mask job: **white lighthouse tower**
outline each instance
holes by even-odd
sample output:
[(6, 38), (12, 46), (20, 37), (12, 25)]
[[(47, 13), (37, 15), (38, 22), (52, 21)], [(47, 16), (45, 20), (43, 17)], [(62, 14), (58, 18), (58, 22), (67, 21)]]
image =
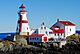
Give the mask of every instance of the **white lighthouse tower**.
[(27, 15), (27, 11), (25, 10), (25, 6), (23, 4), (18, 8), (20, 8), (19, 12), (18, 15), (19, 13), (19, 18), (17, 26), (17, 30), (16, 30), (19, 35), (26, 35), (27, 36), (31, 34), (32, 33), (30, 28), (28, 24), (27, 16), (25, 15)]

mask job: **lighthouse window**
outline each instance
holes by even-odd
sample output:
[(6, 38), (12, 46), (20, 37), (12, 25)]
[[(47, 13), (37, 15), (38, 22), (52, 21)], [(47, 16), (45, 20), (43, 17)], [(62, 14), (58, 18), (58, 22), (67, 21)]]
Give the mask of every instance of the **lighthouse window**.
[(43, 29), (43, 27), (40, 28)]
[(46, 29), (46, 27), (43, 28)]
[(71, 29), (70, 30), (71, 32)]
[(20, 13), (23, 14), (24, 14), (24, 12)]
[(28, 28), (27, 29), (28, 31)]

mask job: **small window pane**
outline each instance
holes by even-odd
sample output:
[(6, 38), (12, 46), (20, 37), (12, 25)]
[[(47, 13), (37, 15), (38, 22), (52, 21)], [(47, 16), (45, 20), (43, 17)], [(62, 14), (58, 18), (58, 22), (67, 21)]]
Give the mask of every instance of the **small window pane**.
[(37, 40), (39, 39), (38, 37)]
[(36, 41), (36, 38), (35, 39)]
[(70, 30), (71, 32), (71, 29)]
[(43, 28), (46, 29), (46, 27)]
[(59, 32), (58, 35), (59, 37)]
[(56, 32), (55, 35), (56, 37)]
[(35, 39), (33, 38), (32, 38), (33, 40)]
[(47, 35), (47, 30), (46, 33)]
[(62, 37), (62, 32), (61, 35)]
[(30, 39), (31, 41), (31, 38)]
[(49, 34), (52, 34), (52, 32), (49, 32)]
[(28, 31), (28, 28), (27, 29)]

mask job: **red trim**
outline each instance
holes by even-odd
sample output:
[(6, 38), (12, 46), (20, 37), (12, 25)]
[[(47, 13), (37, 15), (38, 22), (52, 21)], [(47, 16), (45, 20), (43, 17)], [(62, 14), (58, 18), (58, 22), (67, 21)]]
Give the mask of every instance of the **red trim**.
[(28, 23), (28, 21), (26, 20), (22, 20), (22, 23)]
[(20, 10), (20, 12), (26, 12), (26, 10)]
[(51, 29), (59, 28), (60, 30), (60, 27), (58, 26), (52, 26)]
[[(28, 23), (28, 21), (26, 20), (22, 20), (22, 23)], [(20, 21), (17, 22), (20, 23)]]
[(67, 26), (74, 26), (76, 25), (68, 21), (58, 21), (61, 23)]
[(38, 36), (42, 37), (44, 34), (32, 34), (29, 36)]
[(64, 30), (62, 29), (55, 30), (54, 28), (53, 33), (64, 33)]
[(20, 15), (20, 25), (19, 32), (23, 31), (22, 30), (22, 15)]

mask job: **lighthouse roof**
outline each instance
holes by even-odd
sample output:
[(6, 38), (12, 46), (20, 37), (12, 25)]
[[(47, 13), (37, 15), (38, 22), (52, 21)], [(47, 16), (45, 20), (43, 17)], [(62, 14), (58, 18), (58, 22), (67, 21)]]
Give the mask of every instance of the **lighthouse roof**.
[(23, 4), (18, 8), (26, 8)]

